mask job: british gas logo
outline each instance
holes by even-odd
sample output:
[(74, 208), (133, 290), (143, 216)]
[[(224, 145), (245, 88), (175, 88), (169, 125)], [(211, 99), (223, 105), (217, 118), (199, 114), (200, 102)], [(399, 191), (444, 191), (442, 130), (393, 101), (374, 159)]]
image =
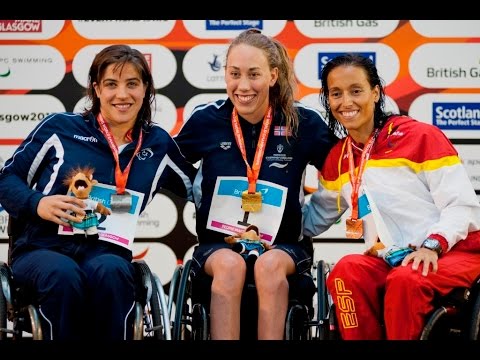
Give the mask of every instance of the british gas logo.
[(480, 48), (477, 43), (454, 44), (446, 43), (429, 43), (420, 46), (415, 49), (410, 57), (408, 66), (413, 80), (422, 87), (429, 88), (461, 88), (478, 89), (480, 81), (480, 68), (479, 64), (480, 52)]
[(305, 36), (316, 39), (329, 38), (380, 38), (390, 35), (397, 27), (399, 23), (399, 20), (351, 20), (333, 19), (331, 20), (294, 20), (294, 23), (299, 31)]

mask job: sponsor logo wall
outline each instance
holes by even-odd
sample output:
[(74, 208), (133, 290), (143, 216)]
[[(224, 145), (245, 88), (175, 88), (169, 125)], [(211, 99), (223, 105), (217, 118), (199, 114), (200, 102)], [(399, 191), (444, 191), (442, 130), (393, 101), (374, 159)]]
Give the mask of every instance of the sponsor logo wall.
[[(177, 133), (195, 105), (226, 97), (223, 69), (228, 42), (241, 31), (253, 26), (285, 43), (293, 62), (299, 85), (299, 100), (323, 110), (319, 104), (320, 72), (325, 63), (335, 56), (345, 52), (357, 52), (369, 57), (375, 62), (386, 85), (388, 109), (437, 126), (452, 140), (464, 162), (478, 196), (480, 196), (480, 20), (178, 20), (0, 20), (0, 167), (10, 156), (23, 139), (48, 113), (64, 111), (82, 111), (86, 101), (84, 96), (88, 69), (95, 54), (99, 49), (114, 43), (127, 43), (144, 53), (151, 67), (157, 91), (157, 105), (153, 118), (173, 135)], [(144, 259), (160, 277), (164, 285), (168, 285), (176, 265), (190, 257), (196, 242), (194, 205), (167, 194), (158, 194), (140, 218), (137, 228), (134, 256)], [(315, 239), (315, 258), (334, 262), (347, 252), (363, 252), (363, 244), (345, 239), (344, 221), (334, 225), (325, 233)], [(6, 260), (8, 215), (0, 205), (0, 259)], [(306, 195), (316, 189), (317, 173), (313, 167), (307, 170)]]

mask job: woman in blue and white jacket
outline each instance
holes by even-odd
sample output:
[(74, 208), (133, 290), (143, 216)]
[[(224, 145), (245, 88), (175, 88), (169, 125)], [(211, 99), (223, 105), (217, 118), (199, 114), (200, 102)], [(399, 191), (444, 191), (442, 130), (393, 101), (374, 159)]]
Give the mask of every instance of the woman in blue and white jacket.
[[(19, 231), (14, 244), (11, 260), (15, 281), (31, 290), (39, 305), (44, 337), (48, 339), (77, 339), (88, 334), (95, 339), (131, 339), (132, 327), (127, 325), (134, 304), (135, 284), (131, 250), (138, 216), (160, 189), (168, 189), (185, 198), (191, 198), (191, 184), (195, 171), (194, 167), (187, 163), (170, 135), (151, 120), (155, 90), (151, 73), (143, 54), (125, 45), (111, 45), (96, 55), (89, 71), (88, 93), (92, 106), (82, 114), (68, 113), (53, 114), (44, 119), (28, 136), (5, 164), (0, 173), (0, 203), (14, 220)], [(85, 214), (83, 202), (68, 194), (63, 181), (71, 170), (88, 166), (95, 168), (94, 176), (100, 185), (93, 197), (112, 210), (99, 229), (99, 240), (93, 241), (72, 235), (68, 221), (80, 222)], [(95, 325), (85, 332), (86, 323)]]

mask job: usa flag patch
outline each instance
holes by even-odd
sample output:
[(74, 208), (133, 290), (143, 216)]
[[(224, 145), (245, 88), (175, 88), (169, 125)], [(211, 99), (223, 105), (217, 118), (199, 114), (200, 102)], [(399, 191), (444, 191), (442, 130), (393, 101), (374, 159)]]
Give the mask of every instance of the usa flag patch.
[(274, 126), (274, 136), (291, 136), (291, 131), (289, 128), (287, 132), (287, 126)]

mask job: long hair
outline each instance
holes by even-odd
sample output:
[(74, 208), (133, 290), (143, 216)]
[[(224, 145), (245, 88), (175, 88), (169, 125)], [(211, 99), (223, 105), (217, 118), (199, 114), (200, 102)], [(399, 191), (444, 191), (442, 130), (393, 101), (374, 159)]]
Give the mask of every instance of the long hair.
[(325, 109), (329, 128), (333, 131), (340, 134), (344, 135), (348, 134), (346, 128), (333, 116), (328, 99), (329, 94), (328, 81), (327, 83), (328, 76), (332, 70), (340, 66), (355, 66), (363, 69), (372, 90), (377, 85), (379, 89), (379, 100), (376, 102), (374, 112), (374, 128), (381, 128), (392, 113), (385, 112), (385, 98), (384, 81), (379, 77), (377, 69), (374, 64), (370, 59), (357, 54), (348, 53), (336, 57), (326, 63), (321, 73), (322, 90), (320, 94), (320, 99), (322, 104)]
[(127, 45), (120, 44), (118, 45), (112, 45), (105, 48), (96, 55), (89, 70), (87, 87), (86, 92), (91, 104), (91, 108), (86, 108), (83, 114), (85, 116), (92, 113), (96, 116), (100, 111), (100, 100), (96, 94), (93, 84), (95, 83), (100, 84), (103, 77), (108, 66), (114, 63), (114, 71), (118, 70), (122, 71), (123, 67), (128, 63), (133, 65), (140, 75), (143, 82), (146, 86), (146, 91), (142, 106), (139, 112), (136, 120), (136, 124), (150, 124), (152, 121), (152, 105), (155, 101), (155, 90), (152, 75), (148, 64), (143, 54)]
[(231, 42), (226, 54), (227, 60), (230, 53), (231, 49), (238, 45), (243, 44), (255, 47), (263, 51), (267, 59), (270, 69), (278, 67), (278, 78), (274, 86), (269, 89), (269, 102), (273, 109), (280, 108), (285, 120), (287, 129), (292, 130), (292, 133), (296, 132), (298, 125), (298, 114), (294, 106), (296, 91), (297, 93), (297, 85), (294, 74), (292, 63), (283, 44), (271, 37), (264, 35), (256, 27), (242, 32), (235, 38)]

